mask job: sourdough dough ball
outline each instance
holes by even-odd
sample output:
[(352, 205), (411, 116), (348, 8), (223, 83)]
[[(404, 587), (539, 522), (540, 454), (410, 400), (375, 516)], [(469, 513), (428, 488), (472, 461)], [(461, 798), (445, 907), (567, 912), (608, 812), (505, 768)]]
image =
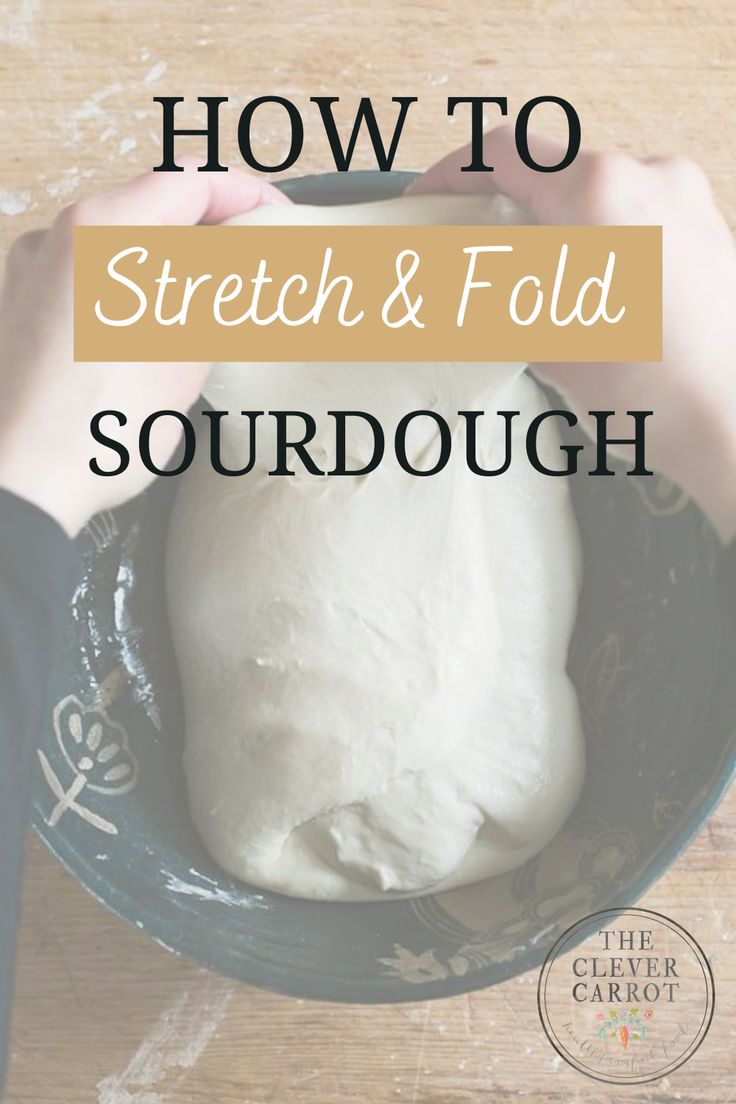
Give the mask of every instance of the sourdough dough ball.
[[(521, 436), (530, 419), (546, 407), (541, 391), (520, 366), (491, 364), (305, 364), (219, 365), (205, 392), (217, 410), (308, 410), (321, 428), (309, 451), (323, 469), (334, 462), (332, 409), (367, 410), (382, 422), (389, 442), (398, 419), (411, 410), (436, 409), (453, 428), (453, 457), (443, 472), (423, 480), (402, 471), (389, 452), (378, 470), (365, 477), (319, 477), (305, 473), (273, 478), (272, 420), (259, 420), (256, 468), (241, 479), (218, 476), (204, 459), (182, 481), (171, 525), (167, 571), (169, 607), (185, 699), (187, 728), (185, 762), (192, 815), (209, 852), (225, 870), (254, 885), (307, 898), (369, 900), (392, 894), (420, 894), (472, 882), (517, 866), (541, 849), (558, 831), (578, 797), (585, 766), (577, 699), (564, 669), (578, 595), (579, 545), (566, 480), (546, 478), (528, 465)], [(512, 467), (501, 477), (483, 479), (466, 469), (458, 410), (519, 409)], [(349, 222), (493, 221), (493, 201), (445, 204), (436, 200), (355, 206)], [(242, 221), (338, 221), (347, 209), (262, 208)], [(224, 419), (225, 462), (240, 467), (249, 451), (245, 418)], [(426, 418), (409, 437), (409, 458), (421, 468), (437, 455), (436, 426)], [(503, 422), (485, 418), (480, 462), (490, 467), (503, 455)], [(552, 466), (558, 459), (559, 438), (548, 422), (539, 440), (540, 456)], [(369, 439), (354, 435), (347, 461), (356, 468), (368, 458)]]

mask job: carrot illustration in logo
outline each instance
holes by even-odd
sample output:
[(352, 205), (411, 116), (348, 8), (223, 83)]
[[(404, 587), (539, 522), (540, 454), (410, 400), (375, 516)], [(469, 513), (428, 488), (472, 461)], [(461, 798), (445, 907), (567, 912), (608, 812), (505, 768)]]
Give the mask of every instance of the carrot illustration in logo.
[(597, 1027), (596, 1034), (602, 1040), (609, 1039), (613, 1040), (618, 1039), (623, 1049), (627, 1050), (630, 1042), (646, 1038), (649, 1028), (649, 1022), (654, 1015), (653, 1009), (647, 1009), (642, 1013), (638, 1007), (610, 1009), (607, 1016), (601, 1012), (596, 1014)]

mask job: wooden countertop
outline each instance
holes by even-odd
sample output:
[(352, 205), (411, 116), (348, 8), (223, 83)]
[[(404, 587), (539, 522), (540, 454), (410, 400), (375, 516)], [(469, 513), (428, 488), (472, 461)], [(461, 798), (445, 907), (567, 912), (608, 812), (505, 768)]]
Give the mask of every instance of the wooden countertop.
[[(422, 167), (466, 138), (464, 125), (445, 117), (447, 95), (507, 95), (512, 111), (536, 94), (565, 95), (579, 110), (586, 143), (636, 152), (686, 152), (703, 162), (732, 224), (736, 219), (733, 177), (736, 140), (736, 4), (723, 0), (498, 0), (486, 4), (471, 0), (272, 1), (170, 0), (153, 4), (140, 0), (12, 0), (0, 4), (0, 222), (3, 249), (22, 230), (42, 224), (73, 198), (150, 167), (159, 152), (158, 111), (152, 95), (229, 95), (233, 104), (224, 109), (224, 157), (235, 165), (235, 106), (263, 94), (284, 94), (308, 111), (310, 95), (372, 96), (376, 105), (395, 95), (419, 95), (420, 102), (405, 131), (400, 167)], [(111, 915), (63, 872), (35, 838), (29, 845), (8, 1100), (12, 1104), (321, 1104), (331, 1101), (460, 1104), (473, 1100), (545, 1102), (692, 1101), (722, 1104), (734, 1098), (736, 1035), (736, 793), (732, 793), (683, 857), (640, 903), (671, 915), (693, 931), (709, 954), (721, 984), (714, 1026), (697, 1056), (669, 1079), (626, 1091), (596, 1083), (567, 1068), (544, 1038), (536, 1013), (536, 976), (527, 975), (490, 990), (434, 1003), (371, 1007), (307, 1004), (235, 985), (171, 955)], [(317, 125), (308, 125), (299, 171), (330, 168), (329, 151)], [(278, 152), (280, 117), (264, 113), (258, 133), (264, 149)], [(354, 167), (371, 166), (361, 146)]]

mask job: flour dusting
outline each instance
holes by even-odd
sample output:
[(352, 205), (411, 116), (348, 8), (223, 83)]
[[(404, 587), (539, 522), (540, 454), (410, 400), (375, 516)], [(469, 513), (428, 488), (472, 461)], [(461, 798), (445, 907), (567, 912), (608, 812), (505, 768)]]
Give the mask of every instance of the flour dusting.
[(161, 60), (156, 63), (149, 71), (144, 79), (145, 83), (149, 84), (153, 83), (161, 78), (167, 69), (167, 62)]
[(164, 1098), (158, 1090), (172, 1070), (187, 1071), (192, 1069), (209, 1043), (226, 1012), (235, 990), (234, 983), (208, 978), (195, 994), (187, 990), (162, 1013), (153, 1028), (123, 1070), (109, 1075), (97, 1083), (98, 1104), (162, 1104)]
[(109, 116), (104, 106), (106, 101), (124, 91), (124, 85), (120, 83), (113, 83), (94, 92), (76, 108), (67, 113), (62, 125), (64, 137), (72, 144), (79, 144), (84, 138), (88, 123), (103, 122), (105, 129), (109, 124)]
[(80, 186), (81, 180), (81, 173), (78, 168), (73, 167), (64, 171), (63, 175), (58, 179), (46, 184), (46, 192), (52, 198), (64, 198), (74, 194)]
[(1, 187), (0, 188), (0, 213), (9, 217), (14, 217), (24, 213), (28, 208), (31, 202), (31, 196), (29, 192), (25, 191), (12, 193)]
[(250, 894), (246, 896), (229, 892), (219, 887), (217, 883), (197, 872), (196, 877), (205, 885), (183, 880), (170, 873), (167, 876), (167, 889), (172, 893), (180, 895), (197, 897), (204, 900), (217, 901), (221, 903), (243, 908), (250, 908), (267, 907), (263, 896), (259, 894)]
[(35, 41), (35, 21), (41, 6), (41, 0), (11, 0), (0, 4), (0, 40), (10, 45), (23, 46), (32, 46)]

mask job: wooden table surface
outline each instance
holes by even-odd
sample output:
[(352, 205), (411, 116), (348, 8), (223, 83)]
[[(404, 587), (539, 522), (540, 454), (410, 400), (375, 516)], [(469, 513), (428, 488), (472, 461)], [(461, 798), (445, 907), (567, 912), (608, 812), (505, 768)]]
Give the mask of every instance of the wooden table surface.
[[(465, 126), (444, 115), (447, 95), (507, 95), (512, 111), (536, 94), (560, 94), (576, 104), (587, 143), (639, 152), (687, 152), (705, 164), (732, 225), (736, 220), (733, 170), (736, 141), (736, 4), (731, 0), (446, 0), (299, 0), (242, 1), (162, 0), (3, 0), (0, 4), (0, 220), (3, 249), (22, 230), (43, 224), (75, 197), (154, 165), (160, 149), (156, 95), (228, 95), (233, 103), (223, 110), (224, 156), (235, 165), (234, 107), (262, 94), (284, 94), (303, 107), (308, 126), (299, 171), (330, 168), (329, 151), (307, 103), (309, 95), (372, 96), (377, 106), (395, 95), (419, 95), (403, 139), (399, 167), (422, 167), (465, 138)], [(374, 1007), (318, 1005), (287, 999), (231, 983), (171, 955), (105, 911), (32, 839), (29, 844), (8, 1099), (13, 1104), (287, 1104), (325, 1104), (336, 1101), (462, 1104), (467, 1101), (694, 1101), (720, 1104), (735, 1099), (736, 1005), (736, 793), (722, 804), (685, 855), (641, 902), (684, 923), (707, 949), (721, 983), (714, 1027), (697, 1056), (667, 1080), (626, 1091), (594, 1082), (568, 1068), (549, 1047), (538, 1022), (535, 1000), (537, 976), (527, 975), (482, 993), (431, 1003)], [(284, 149), (280, 115), (264, 113), (258, 128), (259, 151), (275, 158)], [(354, 167), (371, 166), (367, 149), (361, 146)]]

